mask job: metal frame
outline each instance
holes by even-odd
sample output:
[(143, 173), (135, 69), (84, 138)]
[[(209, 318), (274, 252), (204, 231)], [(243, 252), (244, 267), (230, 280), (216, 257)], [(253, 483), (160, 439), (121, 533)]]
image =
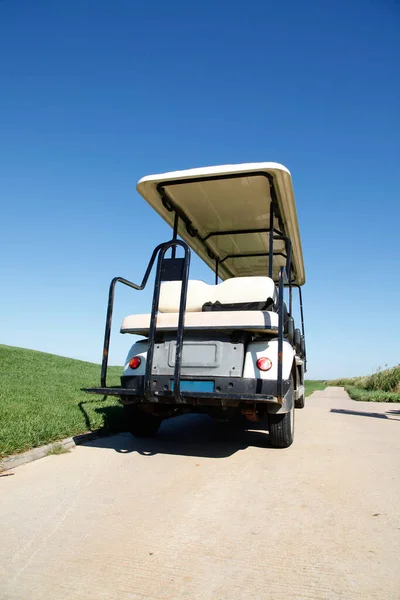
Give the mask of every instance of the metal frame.
[(163, 280), (162, 273), (162, 268), (166, 252), (171, 248), (176, 250), (177, 245), (184, 249), (184, 259), (181, 282), (182, 281), (178, 323), (176, 345), (176, 351), (174, 377), (174, 395), (176, 403), (181, 403), (182, 399), (180, 393), (180, 380), (185, 312), (190, 262), (190, 247), (183, 241), (175, 239), (162, 245), (159, 252), (156, 274), (155, 278), (154, 291), (150, 321), (149, 344), (147, 354), (145, 378), (145, 395), (149, 400), (152, 398), (151, 383), (156, 327), (156, 320), (159, 304), (161, 284)]
[[(221, 259), (215, 256), (214, 251), (208, 246), (207, 242), (210, 238), (215, 236), (234, 235), (256, 233), (268, 233), (272, 232), (281, 235), (284, 228), (277, 200), (277, 195), (274, 183), (274, 179), (271, 174), (261, 171), (255, 171), (246, 174), (246, 177), (265, 177), (269, 183), (271, 199), (270, 212), (270, 228), (259, 228), (252, 230), (247, 229), (243, 230), (235, 230), (219, 232), (210, 232), (205, 237), (200, 236), (198, 230), (194, 228), (192, 222), (182, 210), (180, 207), (176, 206), (172, 200), (168, 197), (167, 190), (168, 186), (173, 186), (199, 182), (243, 178), (243, 173), (236, 173), (221, 175), (211, 175), (203, 177), (188, 178), (173, 180), (168, 180), (158, 183), (157, 190), (161, 198), (164, 207), (170, 212), (174, 212), (183, 221), (190, 236), (198, 239), (203, 245), (207, 251), (209, 258), (213, 260), (218, 260), (221, 265)], [(280, 231), (273, 228), (274, 216), (278, 219)], [(270, 234), (269, 245), (269, 252), (266, 256), (270, 255), (273, 245), (273, 241)], [(272, 266), (270, 263), (269, 268), (269, 275), (272, 279)], [(232, 276), (234, 275), (227, 264), (225, 267)], [(291, 271), (287, 271), (291, 279)], [(224, 258), (226, 259), (233, 256)]]
[[(101, 372), (101, 389), (107, 389), (107, 375), (110, 339), (116, 284), (119, 282), (141, 292), (146, 286), (155, 261), (158, 255), (157, 267), (154, 288), (150, 326), (148, 356), (146, 365), (145, 388), (146, 395), (150, 397), (150, 382), (156, 330), (156, 319), (158, 308), (161, 282), (163, 279), (162, 268), (165, 260), (176, 260), (175, 258), (165, 259), (165, 254), (169, 249), (176, 250), (177, 246), (183, 247), (184, 253), (182, 276), (182, 285), (177, 336), (174, 386), (176, 402), (180, 402), (180, 378), (181, 356), (183, 340), (184, 320), (190, 259), (190, 249), (184, 241), (175, 239), (157, 246), (153, 252), (141, 284), (136, 284), (122, 277), (115, 277), (111, 282), (109, 289), (108, 303), (104, 339)], [(88, 390), (96, 393), (95, 388)]]
[(112, 279), (109, 288), (108, 303), (104, 338), (101, 371), (101, 386), (106, 388), (106, 377), (107, 373), (110, 339), (115, 291), (116, 284), (119, 282), (138, 291), (142, 291), (146, 286), (154, 263), (157, 255), (163, 244), (159, 244), (154, 250), (150, 260), (141, 284), (139, 285), (121, 277), (116, 277)]
[(301, 319), (302, 335), (304, 342), (304, 369), (306, 372), (307, 368), (306, 348), (305, 339), (305, 334), (304, 317), (303, 306), (302, 291), (300, 286), (294, 283), (293, 287), (297, 288), (299, 293), (299, 299), (300, 313)]

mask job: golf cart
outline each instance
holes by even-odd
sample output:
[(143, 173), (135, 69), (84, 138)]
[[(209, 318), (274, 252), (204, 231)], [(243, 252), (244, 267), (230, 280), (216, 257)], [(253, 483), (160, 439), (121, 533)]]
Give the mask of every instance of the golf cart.
[[(293, 443), (295, 408), (304, 408), (304, 374), (306, 370), (306, 355), (301, 287), (306, 281), (290, 172), (278, 163), (252, 163), (192, 169), (145, 177), (138, 182), (137, 190), (149, 204), (173, 229), (172, 239), (156, 246), (140, 285), (118, 276), (110, 284), (100, 387), (85, 389), (89, 393), (118, 396), (124, 407), (127, 429), (137, 436), (155, 435), (163, 419), (190, 412), (205, 413), (217, 418), (240, 419), (256, 422), (268, 417), (270, 444), (284, 449)], [(121, 379), (121, 387), (107, 387), (107, 370), (115, 286), (119, 282), (136, 290), (144, 290), (155, 263), (156, 267), (153, 300), (150, 314), (131, 314), (122, 321), (121, 333), (142, 336), (129, 350)], [(215, 273), (215, 285), (189, 278), (191, 250), (195, 252)], [(293, 288), (298, 289), (301, 329), (296, 328), (292, 314)]]

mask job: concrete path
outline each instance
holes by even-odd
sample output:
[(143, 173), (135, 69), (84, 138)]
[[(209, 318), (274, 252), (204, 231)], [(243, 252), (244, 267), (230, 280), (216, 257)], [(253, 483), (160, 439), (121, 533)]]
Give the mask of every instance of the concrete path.
[(166, 422), (155, 440), (138, 441), (128, 434), (97, 440), (63, 455), (48, 457), (0, 476), (0, 598), (8, 600), (126, 600), (275, 600), (330, 599), (391, 600), (400, 598), (400, 543), (399, 494), (400, 405), (359, 403), (349, 400), (340, 388), (330, 388), (307, 399), (306, 410), (296, 412), (296, 441), (287, 451), (269, 448), (265, 431), (246, 431), (237, 438), (225, 426), (202, 417), (192, 416)]

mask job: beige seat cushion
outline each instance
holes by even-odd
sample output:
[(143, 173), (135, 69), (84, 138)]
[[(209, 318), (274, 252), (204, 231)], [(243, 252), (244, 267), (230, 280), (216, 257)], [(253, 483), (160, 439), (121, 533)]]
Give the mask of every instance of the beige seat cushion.
[[(214, 303), (218, 301), (222, 304), (259, 302), (266, 302), (270, 299), (272, 302), (276, 302), (277, 296), (276, 286), (272, 279), (266, 277), (258, 276), (256, 277), (239, 277), (229, 279), (217, 285), (209, 285), (202, 281), (198, 280), (189, 280), (187, 294), (186, 312), (201, 312), (203, 305), (209, 302)], [(180, 281), (162, 282), (160, 292), (159, 312), (163, 313), (175, 313), (179, 312), (181, 285)]]
[[(200, 330), (215, 329), (228, 331), (239, 330), (262, 333), (263, 332), (275, 332), (278, 328), (278, 314), (273, 312), (259, 311), (216, 311), (214, 312), (187, 312), (185, 316), (185, 330)], [(150, 314), (132, 315), (125, 317), (121, 326), (121, 333), (130, 333), (140, 335), (148, 335), (150, 327)], [(157, 319), (157, 329), (164, 331), (173, 331), (177, 329), (179, 313), (159, 313)]]

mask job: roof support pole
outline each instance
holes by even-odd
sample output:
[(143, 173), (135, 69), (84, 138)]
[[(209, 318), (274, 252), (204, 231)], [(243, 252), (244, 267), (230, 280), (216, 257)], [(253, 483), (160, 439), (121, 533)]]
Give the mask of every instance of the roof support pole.
[[(174, 240), (178, 239), (177, 238), (178, 230), (179, 216), (177, 212), (175, 210), (174, 220), (173, 239)], [(176, 257), (176, 245), (173, 245), (171, 251), (171, 258), (175, 259)]]
[(219, 273), (219, 258), (216, 259), (215, 276), (215, 285), (218, 285)]
[(274, 213), (274, 208), (272, 199), (271, 197), (270, 210), (270, 218), (269, 241), (269, 272), (268, 274), (271, 279), (273, 278), (273, 244), (274, 240), (273, 235)]

